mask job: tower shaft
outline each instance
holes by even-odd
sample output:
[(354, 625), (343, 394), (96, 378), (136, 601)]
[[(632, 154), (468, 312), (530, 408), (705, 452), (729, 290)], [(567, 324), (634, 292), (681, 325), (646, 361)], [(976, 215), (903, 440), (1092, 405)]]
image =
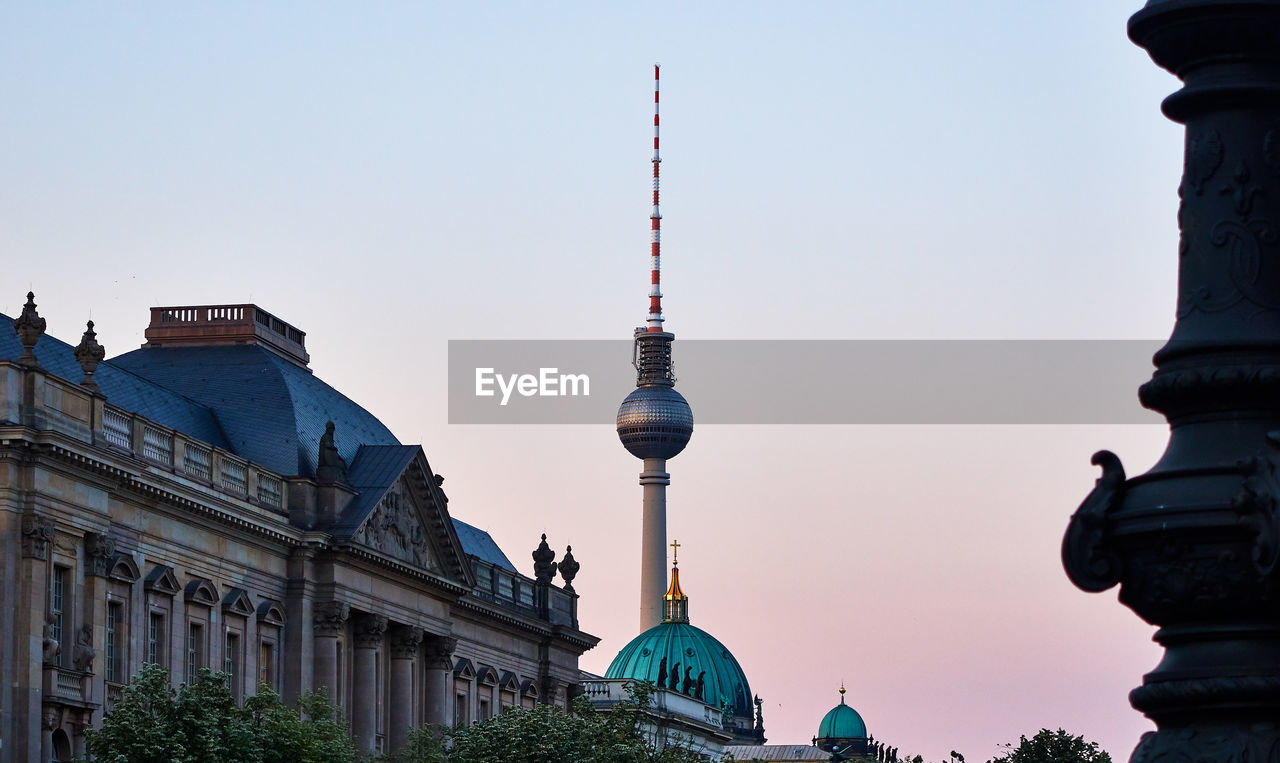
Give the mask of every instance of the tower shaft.
[(641, 550), (640, 628), (645, 630), (663, 622), (664, 596), (667, 589), (666, 580), (666, 488), (670, 481), (670, 475), (666, 471), (666, 458), (647, 458), (643, 460), (644, 470), (638, 477), (643, 490), (642, 541)]

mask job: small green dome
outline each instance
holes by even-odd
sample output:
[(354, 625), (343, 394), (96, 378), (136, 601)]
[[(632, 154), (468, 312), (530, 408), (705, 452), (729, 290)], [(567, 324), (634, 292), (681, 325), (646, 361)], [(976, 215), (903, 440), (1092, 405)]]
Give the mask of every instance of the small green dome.
[(867, 729), (862, 717), (851, 707), (845, 704), (842, 687), (840, 704), (835, 707), (826, 714), (820, 723), (816, 739), (848, 740), (868, 738)]
[(713, 636), (686, 622), (666, 621), (643, 632), (624, 647), (613, 660), (605, 674), (606, 678), (626, 678), (657, 683), (662, 660), (665, 658), (668, 671), (679, 669), (679, 678), (682, 684), (686, 668), (690, 669), (689, 677), (695, 681), (704, 670), (703, 702), (713, 706), (729, 705), (736, 717), (750, 719), (753, 715), (752, 694), (745, 674), (734, 656)]

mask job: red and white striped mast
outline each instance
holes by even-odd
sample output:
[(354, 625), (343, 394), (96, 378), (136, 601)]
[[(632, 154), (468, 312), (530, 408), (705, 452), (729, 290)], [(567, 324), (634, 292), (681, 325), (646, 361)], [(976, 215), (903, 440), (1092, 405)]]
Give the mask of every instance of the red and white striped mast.
[(661, 216), (659, 204), (660, 166), (661, 161), (659, 149), (659, 76), (660, 64), (654, 64), (654, 119), (653, 156), (652, 160), (653, 170), (653, 194), (651, 218), (651, 282), (649, 314), (647, 321), (647, 331), (652, 332), (663, 332), (663, 319), (661, 307), (660, 268), (660, 253), (661, 237), (660, 232)]

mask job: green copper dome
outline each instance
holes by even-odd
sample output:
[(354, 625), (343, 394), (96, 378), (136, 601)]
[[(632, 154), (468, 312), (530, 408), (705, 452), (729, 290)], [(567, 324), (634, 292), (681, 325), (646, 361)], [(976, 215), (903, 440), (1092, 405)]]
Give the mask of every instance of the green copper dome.
[(746, 676), (735, 658), (716, 638), (685, 621), (666, 621), (640, 634), (621, 650), (606, 671), (605, 678), (627, 678), (657, 683), (664, 657), (666, 661), (668, 686), (671, 671), (679, 670), (679, 681), (682, 686), (688, 667), (690, 679), (696, 681), (701, 673), (704, 681), (702, 701), (711, 706), (729, 706), (736, 717), (749, 719), (753, 717), (752, 695)]
[(840, 704), (835, 707), (826, 714), (820, 723), (817, 735), (817, 740), (851, 740), (867, 738), (867, 728), (861, 716), (851, 707), (845, 704), (844, 697), (844, 691), (842, 687)]

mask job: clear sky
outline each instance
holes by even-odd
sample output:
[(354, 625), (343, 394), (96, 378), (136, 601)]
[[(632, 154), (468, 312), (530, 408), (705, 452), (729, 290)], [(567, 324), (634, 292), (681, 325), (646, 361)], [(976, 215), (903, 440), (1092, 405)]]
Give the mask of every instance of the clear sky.
[[(623, 451), (610, 427), (451, 427), (446, 419), (445, 350), (449, 338), (625, 338), (646, 314), (652, 62), (663, 62), (664, 293), (668, 328), (683, 338), (1161, 338), (1172, 326), (1181, 130), (1158, 112), (1177, 82), (1125, 39), (1125, 21), (1139, 0), (846, 2), (460, 3), (0, 3), (0, 253), (0, 310), (13, 316), (32, 287), (53, 334), (74, 343), (90, 315), (111, 355), (137, 347), (151, 305), (255, 302), (305, 330), (316, 373), (381, 417), (404, 442), (422, 443), (460, 518), (488, 529), (523, 570), (542, 531), (558, 549), (574, 544), (583, 627), (604, 639), (582, 664), (598, 673), (637, 630), (640, 465)], [(752, 427), (699, 427), (687, 451), (671, 463), (669, 534), (678, 539), (692, 619), (735, 652), (763, 703), (771, 742), (808, 742), (843, 681), (877, 739), (938, 761), (954, 749), (982, 762), (1020, 734), (1064, 726), (1125, 759), (1147, 724), (1125, 697), (1159, 658), (1149, 628), (1107, 594), (1091, 597), (1070, 587), (1057, 560), (1062, 529), (1096, 476), (1088, 455), (1107, 446), (1137, 475), (1157, 458), (1166, 436), (1163, 427)]]

